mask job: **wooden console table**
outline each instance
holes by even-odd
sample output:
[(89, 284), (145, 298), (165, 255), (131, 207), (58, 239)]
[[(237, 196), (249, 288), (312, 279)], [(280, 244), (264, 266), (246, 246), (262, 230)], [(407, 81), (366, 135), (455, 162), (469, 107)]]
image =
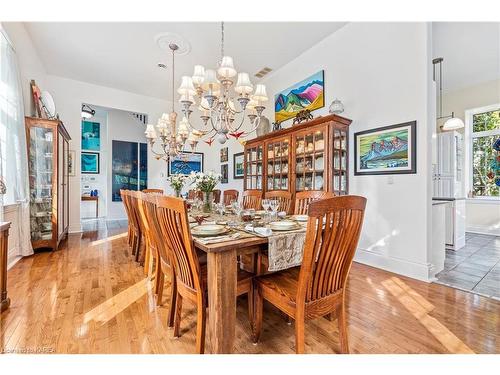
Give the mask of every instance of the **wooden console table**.
[(10, 304), (10, 300), (7, 296), (7, 264), (8, 242), (8, 238), (9, 230), (11, 223), (9, 222), (0, 222), (0, 312), (2, 312), (8, 308)]
[(98, 196), (82, 196), (81, 199), (83, 201), (95, 201), (96, 203), (96, 218), (98, 218)]

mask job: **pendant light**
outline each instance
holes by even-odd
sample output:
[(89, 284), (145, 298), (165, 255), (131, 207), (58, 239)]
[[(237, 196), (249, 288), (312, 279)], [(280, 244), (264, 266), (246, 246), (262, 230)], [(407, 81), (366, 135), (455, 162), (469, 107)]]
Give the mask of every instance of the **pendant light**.
[(93, 117), (95, 114), (95, 110), (86, 104), (82, 104), (81, 113), (81, 117), (85, 119), (89, 119)]
[(442, 111), (442, 65), (443, 59), (442, 57), (436, 58), (432, 60), (433, 66), (433, 78), (436, 82), (436, 65), (439, 65), (439, 97), (438, 95), (439, 103), (439, 115), (436, 120), (445, 119), (449, 119), (440, 127), (444, 131), (449, 131), (459, 129), (464, 127), (463, 121), (459, 118), (454, 118), (454, 112), (447, 116), (443, 116)]

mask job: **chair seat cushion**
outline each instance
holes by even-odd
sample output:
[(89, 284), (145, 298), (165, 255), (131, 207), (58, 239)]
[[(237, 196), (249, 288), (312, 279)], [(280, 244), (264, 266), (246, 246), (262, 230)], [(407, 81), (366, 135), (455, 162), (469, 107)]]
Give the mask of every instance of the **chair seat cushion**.
[(295, 267), (293, 268), (273, 273), (268, 275), (260, 276), (256, 278), (257, 284), (259, 288), (263, 289), (264, 292), (276, 293), (286, 298), (292, 302), (295, 303), (297, 291), (298, 281), (300, 271), (300, 267)]

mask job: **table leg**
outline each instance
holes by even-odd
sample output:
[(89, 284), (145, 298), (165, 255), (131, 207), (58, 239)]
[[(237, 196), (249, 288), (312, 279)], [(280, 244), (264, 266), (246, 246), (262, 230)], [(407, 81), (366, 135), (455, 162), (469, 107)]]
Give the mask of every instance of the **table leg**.
[(236, 250), (231, 250), (218, 253), (208, 253), (208, 302), (209, 308), (208, 323), (210, 342), (209, 351), (214, 354), (227, 353), (232, 353), (233, 349), (235, 333), (236, 313), (237, 262)]

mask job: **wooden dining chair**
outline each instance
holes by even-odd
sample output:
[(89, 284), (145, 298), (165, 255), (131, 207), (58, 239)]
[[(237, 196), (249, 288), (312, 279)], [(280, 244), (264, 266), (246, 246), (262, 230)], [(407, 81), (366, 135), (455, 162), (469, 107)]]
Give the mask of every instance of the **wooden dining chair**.
[(177, 294), (176, 281), (172, 264), (171, 251), (167, 250), (166, 245), (166, 241), (162, 238), (163, 234), (159, 226), (157, 215), (156, 195), (146, 194), (143, 200), (144, 204), (143, 206), (149, 229), (151, 254), (155, 261), (154, 265), (155, 283), (154, 291), (157, 299), (156, 303), (158, 306), (163, 305), (163, 294), (165, 282), (165, 276), (167, 276), (170, 282), (170, 294), (167, 318), (167, 323), (168, 327), (173, 327), (174, 322), (175, 302), (175, 298)]
[[(147, 200), (148, 196), (159, 194), (155, 192), (153, 193), (147, 193), (141, 192), (135, 192), (138, 204), (138, 210), (139, 218), (141, 225), (141, 229), (143, 234), (144, 244), (144, 273), (150, 277), (151, 271), (151, 264), (155, 265), (155, 269), (152, 275), (157, 279), (158, 270), (157, 263), (157, 251), (156, 246), (153, 242), (151, 227), (150, 218), (148, 218), (148, 213), (146, 209)], [(156, 293), (156, 287), (155, 290)]]
[(342, 196), (309, 203), (308, 220), (302, 266), (255, 278), (255, 317), (253, 337), (255, 344), (259, 339), (262, 327), (263, 311), (263, 299), (267, 300), (283, 312), (295, 320), (296, 354), (304, 353), (305, 347), (304, 330), (305, 320), (322, 317), (335, 312), (338, 321), (341, 352), (349, 353), (346, 321), (345, 294), (347, 279), (361, 231), (366, 203), (366, 198), (357, 196)]
[[(199, 258), (194, 246), (190, 231), (186, 206), (186, 202), (179, 198), (164, 196), (156, 196), (158, 227), (161, 232), (161, 237), (166, 244), (166, 249), (171, 251), (171, 257), (174, 262), (174, 270), (177, 287), (174, 324), (174, 337), (180, 337), (181, 310), (184, 299), (195, 303), (197, 307), (196, 351), (204, 354), (206, 323), (206, 309), (208, 305), (207, 282), (208, 269), (206, 264), (200, 264)], [(238, 269), (237, 296), (248, 293), (250, 321), (253, 319), (253, 303), (252, 274)]]
[(221, 197), (221, 190), (217, 189), (213, 190), (213, 197), (215, 204), (220, 203)]
[(336, 196), (334, 193), (317, 190), (312, 190), (308, 191), (304, 191), (295, 193), (294, 215), (307, 215), (309, 204), (312, 202), (323, 199), (328, 199)]
[(262, 191), (260, 190), (245, 190), (243, 193), (243, 208), (246, 209), (250, 209), (261, 210), (262, 206)]
[(232, 200), (237, 201), (239, 196), (239, 190), (229, 189), (228, 190), (224, 190), (223, 195), (223, 201), (226, 206), (231, 204)]
[(127, 233), (127, 241), (128, 245), (132, 248), (133, 236), (132, 225), (132, 221), (130, 212), (130, 208), (128, 202), (128, 190), (122, 189), (120, 189), (120, 196), (124, 206), (127, 217), (128, 232)]
[(159, 194), (163, 195), (164, 194), (164, 190), (162, 189), (143, 189), (142, 192), (148, 194), (152, 193), (153, 194)]
[(132, 249), (132, 254), (134, 254), (136, 262), (142, 263), (144, 260), (144, 256), (146, 245), (146, 241), (144, 225), (142, 221), (141, 216), (139, 209), (139, 200), (138, 196), (141, 192), (133, 190), (129, 190), (128, 195), (129, 202), (131, 215), (136, 239), (135, 243)]
[(270, 191), (265, 193), (265, 199), (277, 199), (279, 202), (279, 206), (278, 210), (279, 212), (283, 211), (289, 214), (291, 213), (292, 197), (292, 193), (287, 191), (281, 191), (275, 190), (277, 191)]

